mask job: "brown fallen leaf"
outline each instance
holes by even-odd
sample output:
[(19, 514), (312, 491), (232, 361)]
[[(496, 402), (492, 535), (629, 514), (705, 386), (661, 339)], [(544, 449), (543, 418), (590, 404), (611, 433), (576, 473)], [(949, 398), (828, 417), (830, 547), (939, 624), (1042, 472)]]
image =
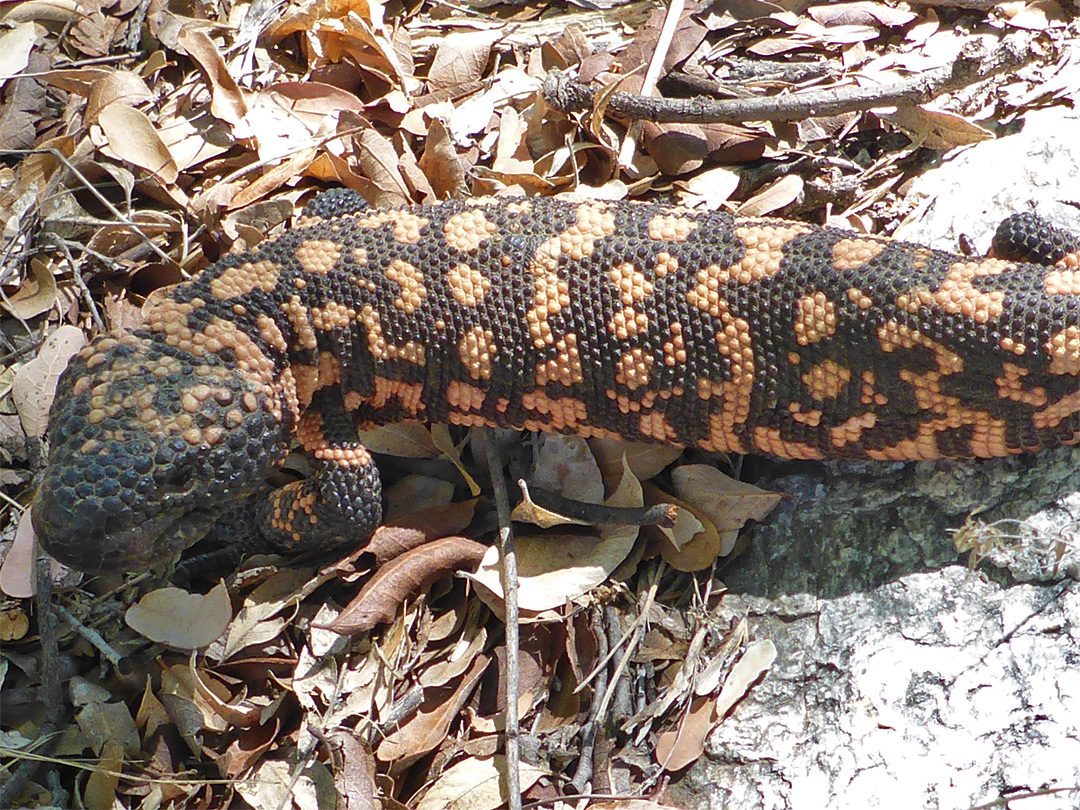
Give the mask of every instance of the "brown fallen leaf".
[(771, 639), (765, 639), (754, 643), (747, 649), (733, 667), (724, 683), (715, 705), (715, 719), (720, 723), (732, 708), (773, 664), (777, 656), (777, 648)]
[(424, 150), (419, 160), (419, 166), (430, 183), (437, 196), (441, 199), (463, 197), (467, 187), (464, 169), (443, 120), (435, 119), (430, 124)]
[(380, 761), (393, 763), (395, 769), (403, 768), (420, 757), (438, 747), (445, 739), (450, 727), (471, 695), (475, 686), (491, 662), (490, 655), (480, 655), (473, 660), (465, 673), (454, 682), (444, 687), (424, 689), (424, 700), (417, 712), (381, 742), (376, 750), (376, 756)]
[(12, 384), (12, 397), (24, 430), (28, 436), (43, 436), (46, 428), (48, 412), (54, 397), (56, 385), (60, 375), (70, 362), (70, 358), (80, 351), (87, 342), (85, 334), (75, 326), (62, 326), (49, 336), (37, 357), (17, 369)]
[(280, 719), (276, 715), (263, 725), (247, 729), (232, 741), (224, 753), (215, 762), (223, 777), (230, 779), (238, 777), (254, 766), (273, 745), (280, 729)]
[(409, 551), (381, 568), (328, 628), (340, 634), (351, 634), (365, 632), (384, 622), (392, 620), (401, 604), (449, 573), (466, 568), (470, 570), (477, 568), (488, 547), (464, 537), (445, 537)]
[(34, 563), (37, 549), (30, 511), (28, 508), (20, 517), (14, 540), (8, 549), (0, 566), (0, 592), (12, 598), (21, 599), (32, 598), (36, 591), (34, 573)]
[(29, 319), (48, 311), (55, 303), (57, 291), (55, 278), (49, 264), (34, 257), (30, 263), (31, 277), (25, 280), (16, 293), (0, 302), (0, 306), (19, 319)]
[(365, 129), (354, 138), (358, 164), (364, 174), (372, 180), (378, 189), (378, 197), (373, 201), (377, 207), (389, 207), (409, 202), (408, 187), (399, 169), (399, 157), (391, 141), (373, 129)]
[[(703, 513), (714, 523), (719, 532), (737, 532), (749, 520), (761, 521), (781, 501), (782, 494), (763, 490), (752, 485), (732, 479), (710, 465), (683, 465), (672, 470), (672, 479), (675, 489), (675, 495)], [(731, 549), (722, 549), (723, 554)]]
[(22, 22), (0, 36), (0, 73), (3, 77), (0, 82), (1, 89), (9, 77), (13, 77), (26, 68), (37, 37), (34, 24), (29, 22)]
[(128, 609), (125, 615), (125, 622), (133, 629), (145, 637), (162, 644), (179, 649), (192, 650), (207, 646), (223, 633), (232, 617), (232, 610), (227, 588), (223, 580), (206, 594), (193, 594), (175, 587), (162, 588), (146, 594), (139, 602)]
[(377, 810), (390, 804), (375, 800), (378, 792), (375, 780), (376, 776), (376, 765), (369, 746), (357, 740), (350, 731), (343, 730), (334, 736), (334, 742), (340, 746), (341, 769), (335, 769), (335, 784), (341, 797), (345, 800), (342, 806), (344, 810)]
[(921, 146), (932, 149), (950, 149), (955, 147), (968, 145), (993, 138), (994, 134), (989, 130), (959, 115), (946, 111), (930, 109), (920, 106), (906, 105), (897, 108), (893, 113), (882, 115), (882, 118), (921, 139)]
[(656, 760), (666, 772), (672, 773), (682, 770), (697, 760), (703, 754), (706, 737), (716, 723), (713, 718), (716, 697), (699, 697), (694, 699), (689, 710), (682, 716), (676, 729), (661, 733), (657, 739), (655, 751)]
[(412, 512), (388, 523), (376, 530), (364, 551), (373, 555), (377, 563), (385, 563), (419, 546), (444, 537), (460, 534), (472, 521), (478, 499), (466, 501), (453, 503)]
[(97, 123), (100, 112), (115, 102), (130, 106), (134, 106), (151, 102), (154, 97), (144, 80), (137, 74), (131, 71), (117, 70), (103, 75), (92, 83), (88, 91), (84, 122), (88, 124)]
[[(601, 583), (630, 555), (639, 533), (639, 526), (611, 525), (600, 528), (599, 537), (572, 535), (521, 536), (515, 540), (518, 563), (518, 602), (521, 610), (540, 611), (554, 609), (584, 595)], [(499, 548), (491, 547), (475, 576), (468, 577), (481, 586), (480, 597), (496, 611), (502, 610), (503, 592)], [(623, 476), (617, 489), (605, 502), (606, 506), (638, 508), (644, 505), (641, 484), (624, 463)]]
[(231, 75), (221, 55), (210, 37), (193, 25), (185, 25), (180, 31), (177, 37), (177, 46), (193, 59), (211, 90), (211, 112), (213, 116), (234, 125), (238, 125), (247, 113), (247, 104), (243, 92)]
[(153, 174), (164, 184), (174, 183), (178, 179), (179, 171), (174, 160), (150, 119), (145, 113), (121, 102), (115, 102), (102, 109), (98, 116), (98, 122), (107, 139), (107, 150), (117, 158), (140, 167)]
[(498, 30), (455, 32), (446, 36), (438, 45), (428, 75), (428, 88), (430, 93), (478, 81), (487, 65), (492, 48), (504, 33)]
[(679, 509), (675, 525), (669, 529), (658, 527), (652, 528), (652, 533), (664, 538), (660, 549), (661, 555), (675, 570), (689, 572), (703, 570), (711, 565), (724, 549), (721, 535), (712, 520), (703, 514), (698, 514), (697, 508), (668, 494), (651, 484), (644, 484), (645, 503), (650, 506), (660, 503), (674, 503)]
[(90, 775), (83, 791), (83, 800), (86, 807), (95, 808), (114, 807), (117, 801), (117, 791), (125, 757), (123, 748), (118, 742), (110, 741), (103, 748), (97, 762)]
[[(457, 808), (469, 808), (473, 810), (494, 810), (507, 802), (506, 771), (506, 760), (503, 755), (487, 758), (470, 758), (449, 767), (438, 778), (416, 806), (417, 810), (453, 810)], [(525, 791), (532, 787), (548, 771), (523, 762), (519, 767), (520, 789)]]
[(737, 213), (741, 216), (765, 216), (778, 210), (795, 201), (803, 191), (804, 183), (803, 179), (797, 175), (791, 174), (783, 177), (765, 188), (737, 207)]

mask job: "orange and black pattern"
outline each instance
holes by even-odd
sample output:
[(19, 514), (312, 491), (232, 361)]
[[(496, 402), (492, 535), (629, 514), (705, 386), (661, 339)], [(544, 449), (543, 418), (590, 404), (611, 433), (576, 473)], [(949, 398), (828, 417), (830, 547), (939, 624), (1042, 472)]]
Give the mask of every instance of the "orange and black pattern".
[[(52, 451), (32, 514), (39, 535), (54, 556), (85, 570), (126, 569), (172, 557), (211, 530), (226, 510), (249, 508), (263, 542), (284, 549), (362, 542), (381, 519), (378, 473), (356, 436), (356, 427), (406, 420), (500, 426), (691, 445), (717, 452), (768, 454), (797, 459), (860, 458), (888, 460), (993, 457), (1080, 441), (1080, 251), (1033, 220), (1015, 216), (999, 235), (996, 258), (971, 258), (891, 240), (782, 220), (747, 218), (646, 204), (515, 198), (472, 200), (393, 210), (368, 210), (348, 192), (328, 192), (309, 206), (299, 227), (246, 253), (228, 256), (155, 307), (143, 332), (99, 338), (80, 354), (63, 378), (50, 423)], [(314, 460), (316, 472), (307, 480), (267, 493), (264, 481), (295, 439)], [(1018, 252), (1043, 263), (1026, 265), (1012, 256)]]

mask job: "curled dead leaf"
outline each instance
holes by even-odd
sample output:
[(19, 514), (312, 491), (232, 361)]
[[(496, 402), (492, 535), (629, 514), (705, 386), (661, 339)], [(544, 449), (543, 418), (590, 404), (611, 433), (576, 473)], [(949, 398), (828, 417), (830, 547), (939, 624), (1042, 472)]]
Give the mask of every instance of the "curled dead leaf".
[(57, 288), (52, 269), (48, 264), (34, 257), (30, 263), (31, 275), (14, 295), (0, 301), (0, 307), (21, 319), (30, 319), (47, 311), (55, 304)]
[(694, 506), (671, 496), (649, 483), (644, 488), (646, 503), (650, 505), (661, 503), (673, 503), (679, 507), (675, 525), (670, 528), (656, 527), (653, 531), (664, 539), (659, 551), (665, 561), (676, 570), (687, 572), (699, 571), (709, 567), (717, 558), (723, 549), (723, 540), (714, 523)]
[(373, 555), (377, 563), (383, 563), (395, 558), (419, 546), (441, 538), (458, 534), (473, 521), (477, 500), (472, 500), (437, 506), (407, 514), (395, 521), (390, 521), (375, 532), (364, 551)]
[(237, 703), (231, 703), (219, 696), (208, 684), (195, 664), (195, 655), (193, 652), (188, 665), (192, 684), (195, 686), (198, 695), (205, 701), (204, 705), (217, 714), (231, 726), (243, 728), (251, 728), (261, 723), (261, 708), (251, 705), (241, 705)]
[(234, 125), (238, 125), (247, 113), (247, 105), (242, 91), (231, 75), (221, 55), (208, 35), (193, 25), (185, 25), (177, 35), (177, 46), (194, 60), (211, 88), (211, 112), (215, 117)]
[(488, 547), (464, 537), (445, 537), (411, 550), (381, 567), (328, 628), (343, 635), (365, 632), (384, 622), (392, 620), (400, 606), (408, 599), (426, 588), (445, 575), (464, 568), (473, 569), (481, 562)]

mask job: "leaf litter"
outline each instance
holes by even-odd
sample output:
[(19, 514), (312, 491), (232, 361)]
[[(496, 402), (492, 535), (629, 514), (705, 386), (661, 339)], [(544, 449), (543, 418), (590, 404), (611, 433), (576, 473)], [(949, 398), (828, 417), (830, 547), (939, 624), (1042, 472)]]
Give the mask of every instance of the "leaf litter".
[[(594, 3), (553, 13), (549, 3), (462, 6), (303, 2), (266, 12), (261, 3), (167, 7), (160, 3), (31, 0), (4, 6), (0, 42), (0, 142), (25, 148), (0, 167), (2, 355), (0, 374), (0, 460), (9, 528), (3, 537), (4, 694), (37, 685), (45, 657), (30, 592), (33, 554), (7, 552), (31, 493), (27, 485), (57, 374), (83, 340), (107, 324), (137, 329), (140, 305), (227, 252), (250, 246), (287, 226), (318, 187), (346, 186), (376, 205), (485, 194), (573, 192), (597, 200), (660, 194), (675, 202), (754, 215), (781, 215), (888, 233), (908, 213), (894, 191), (944, 150), (988, 138), (1032, 107), (1060, 103), (1078, 90), (1068, 51), (1077, 29), (1058, 2), (1020, 0), (984, 10), (940, 3), (853, 3), (688, 5), (667, 50), (659, 88), (666, 96), (693, 95), (706, 80), (725, 97), (777, 98), (803, 91), (877, 87), (951, 64), (971, 41), (1029, 34), (1032, 60), (1021, 69), (923, 103), (861, 108), (788, 122), (644, 123), (632, 159), (623, 154), (628, 125), (601, 111), (614, 91), (637, 92), (660, 35), (664, 12), (646, 3)], [(498, 807), (506, 803), (501, 715), (506, 705), (499, 578), (484, 468), (464, 432), (397, 426), (367, 444), (385, 457), (384, 474), (402, 506), (367, 546), (333, 563), (297, 568), (258, 558), (226, 582), (179, 592), (146, 578), (86, 580), (68, 574), (54, 585), (70, 620), (58, 628), (65, 707), (31, 702), (2, 712), (3, 767), (14, 769), (53, 717), (60, 725), (49, 764), (12, 799), (16, 807), (82, 801), (87, 807)], [(610, 526), (546, 513), (537, 528), (519, 528), (520, 602), (525, 612), (518, 703), (532, 746), (520, 773), (525, 801), (630, 790), (642, 799), (591, 800), (593, 807), (662, 807), (666, 787), (703, 754), (710, 729), (738, 719), (738, 702), (767, 672), (779, 652), (727, 607), (714, 563), (738, 550), (734, 539), (745, 520), (762, 520), (777, 497), (721, 474), (725, 462), (659, 445), (503, 436), (504, 459), (536, 450), (530, 483), (591, 504), (631, 509), (669, 502), (680, 507), (673, 527)], [(602, 88), (593, 111), (569, 116), (543, 101), (543, 82), (551, 70), (571, 71)], [(616, 705), (616, 683), (630, 684), (633, 701), (611, 716), (605, 768), (585, 768), (598, 727), (589, 712)]]

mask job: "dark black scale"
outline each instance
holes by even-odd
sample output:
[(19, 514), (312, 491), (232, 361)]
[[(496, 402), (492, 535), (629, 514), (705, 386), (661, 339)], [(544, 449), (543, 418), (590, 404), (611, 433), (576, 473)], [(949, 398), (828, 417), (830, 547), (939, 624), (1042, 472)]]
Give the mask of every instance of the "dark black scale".
[(317, 217), (325, 219), (333, 219), (369, 209), (368, 203), (358, 192), (351, 189), (337, 188), (320, 192), (304, 207), (302, 217)]
[(992, 254), (998, 257), (1043, 265), (1054, 265), (1067, 255), (1080, 252), (1080, 238), (1053, 225), (1043, 218), (1030, 212), (1011, 215), (999, 224), (992, 242)]

